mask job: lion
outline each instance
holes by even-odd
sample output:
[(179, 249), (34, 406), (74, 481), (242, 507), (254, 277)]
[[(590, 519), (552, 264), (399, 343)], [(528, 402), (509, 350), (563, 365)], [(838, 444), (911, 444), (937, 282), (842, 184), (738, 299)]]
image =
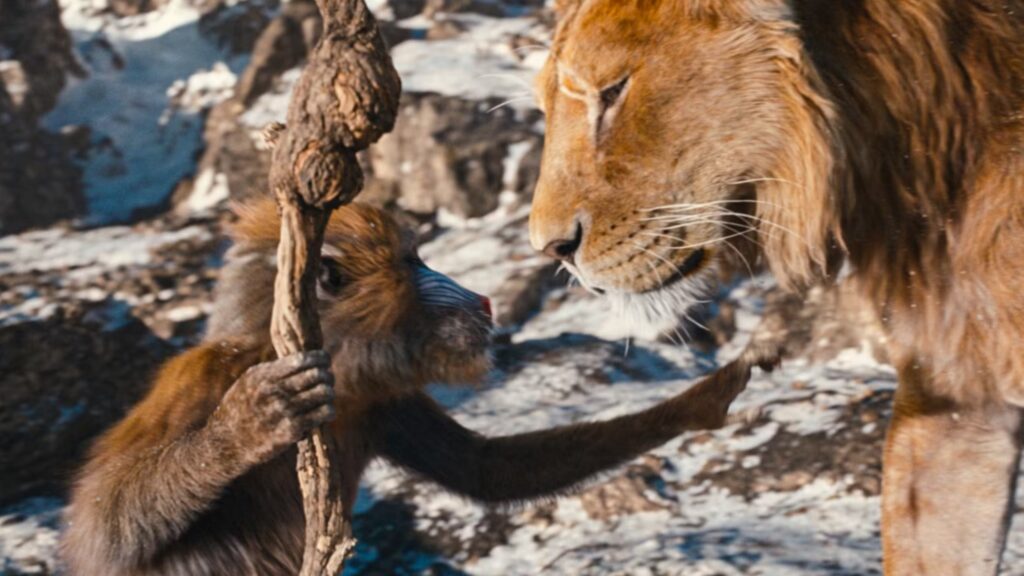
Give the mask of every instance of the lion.
[(886, 575), (996, 574), (1006, 538), (1022, 440), (1021, 409), (1024, 404), (1024, 0), (562, 0), (549, 58), (538, 77), (538, 98), (546, 116), (545, 147), (529, 225), (532, 246), (562, 261), (583, 284), (651, 317), (678, 314), (718, 281), (720, 270), (751, 253), (772, 272), (781, 287), (797, 292), (815, 284), (834, 283), (841, 267), (875, 310), (887, 333), (900, 381), (883, 459), (883, 562)]

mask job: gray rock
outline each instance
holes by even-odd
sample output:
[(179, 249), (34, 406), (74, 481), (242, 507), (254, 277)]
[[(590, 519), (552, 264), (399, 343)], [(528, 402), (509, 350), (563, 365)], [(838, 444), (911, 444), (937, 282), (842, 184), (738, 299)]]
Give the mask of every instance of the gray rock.
[[(442, 208), (462, 217), (479, 217), (498, 207), (500, 192), (507, 190), (528, 195), (537, 180), (542, 137), (534, 131), (538, 113), (520, 113), (508, 108), (492, 110), (500, 100), (474, 101), (434, 94), (405, 93), (396, 128), (361, 157), (367, 177), (365, 189), (359, 199), (378, 205), (394, 207), (429, 218)], [(246, 199), (266, 192), (265, 183), (269, 168), (270, 153), (260, 140), (257, 130), (238, 121), (246, 110), (245, 97), (265, 90), (246, 80), (255, 76), (246, 71), (235, 97), (215, 107), (208, 117), (205, 136), (206, 148), (196, 174), (216, 174), (223, 178), (233, 199)], [(175, 194), (174, 204), (181, 206), (193, 191), (190, 182)], [(267, 82), (273, 82), (274, 74), (267, 72)]]
[[(298, 0), (286, 4), (275, 18), (263, 29), (255, 43), (249, 64), (238, 81), (232, 97), (214, 107), (207, 117), (204, 132), (205, 150), (198, 164), (196, 174), (224, 178), (233, 199), (243, 199), (264, 191), (269, 169), (270, 153), (253, 134), (253, 129), (240, 123), (240, 116), (260, 97), (272, 89), (283, 73), (301, 64), (320, 37), (322, 19), (313, 0)], [(189, 179), (180, 183), (170, 202), (180, 210), (202, 181)]]
[(213, 39), (221, 46), (236, 54), (240, 54), (252, 52), (258, 39), (277, 14), (280, 3), (279, 0), (251, 0), (230, 4), (225, 0), (217, 0), (210, 5), (203, 8), (203, 13), (199, 21), (200, 30), (204, 35)]
[[(0, 504), (28, 494), (62, 492), (91, 440), (123, 415), (143, 395), (158, 365), (181, 346), (196, 342), (202, 331), (214, 281), (219, 271), (215, 266), (220, 249), (219, 221), (206, 221), (183, 228), (167, 219), (140, 224), (127, 231), (101, 229), (81, 231), (45, 231), (8, 239), (7, 249), (15, 248), (0, 263), (0, 393), (0, 491)], [(101, 255), (115, 250), (127, 234), (150, 237), (142, 253), (134, 252), (137, 261), (130, 265), (113, 265)], [(25, 257), (50, 250), (55, 259)], [(28, 250), (18, 258), (18, 248)]]
[(390, 8), (395, 19), (399, 20), (415, 16), (422, 13), (427, 4), (427, 0), (388, 0), (387, 4)]
[(55, 106), (68, 74), (81, 74), (81, 69), (71, 52), (71, 39), (60, 19), (59, 7), (52, 0), (0, 0), (0, 160), (0, 235), (45, 225), (81, 214), (86, 206), (81, 191), (79, 170), (71, 164), (61, 138), (37, 128), (38, 119)]
[[(527, 152), (518, 158), (539, 155), (540, 136), (533, 129), (538, 113), (518, 113), (510, 108), (496, 108), (501, 102), (496, 100), (472, 101), (435, 94), (415, 94), (405, 93), (395, 129), (369, 150), (367, 196), (379, 203), (395, 202), (401, 208), (417, 214), (432, 214), (442, 208), (460, 216), (475, 217), (489, 213), (498, 206), (498, 196), (506, 187), (506, 176), (510, 177), (513, 187), (531, 190), (537, 173), (522, 173), (522, 169), (539, 165), (532, 157), (513, 166), (505, 166), (514, 145), (525, 146)], [(507, 175), (507, 169), (515, 170)]]
[(205, 149), (197, 167), (198, 180), (185, 180), (179, 185), (171, 200), (178, 212), (184, 213), (188, 211), (187, 202), (198, 187), (204, 185), (203, 176), (223, 179), (229, 190), (232, 200), (243, 200), (268, 192), (266, 186), (270, 163), (270, 150), (261, 144), (252, 129), (239, 123), (239, 116), (245, 112), (244, 106), (234, 97), (214, 107), (208, 115), (204, 132)]
[(440, 13), (447, 13), (468, 12), (480, 14), (493, 17), (500, 17), (505, 15), (506, 10), (504, 4), (497, 0), (426, 0), (423, 13), (431, 18)]
[(0, 504), (29, 493), (57, 491), (73, 473), (89, 440), (122, 415), (146, 390), (146, 377), (169, 352), (169, 347), (153, 336), (140, 321), (132, 319), (116, 330), (107, 330), (89, 320), (89, 311), (105, 315), (109, 310), (83, 308), (78, 318), (54, 318), (48, 321), (23, 323), (0, 328), (0, 346), (5, 352), (0, 358), (0, 394), (4, 399), (0, 412), (0, 465), (5, 471), (0, 480)]
[(0, 0), (0, 82), (7, 86), (7, 91), (16, 113), (31, 123), (54, 107), (69, 73), (79, 75), (83, 73), (72, 52), (70, 35), (61, 23), (59, 6), (52, 0)]
[(0, 82), (0, 160), (0, 222), (0, 235), (8, 234), (46, 225), (82, 214), (85, 209), (85, 201), (81, 190), (80, 171), (70, 162), (61, 138), (37, 128), (34, 121), (19, 116), (2, 82)]
[(254, 45), (250, 63), (239, 80), (235, 93), (235, 99), (246, 107), (250, 106), (255, 100), (272, 88), (274, 83), (284, 72), (293, 68), (304, 61), (308, 53), (315, 45), (321, 33), (322, 21), (315, 3), (311, 0), (301, 0), (286, 4), (279, 15), (271, 21)]

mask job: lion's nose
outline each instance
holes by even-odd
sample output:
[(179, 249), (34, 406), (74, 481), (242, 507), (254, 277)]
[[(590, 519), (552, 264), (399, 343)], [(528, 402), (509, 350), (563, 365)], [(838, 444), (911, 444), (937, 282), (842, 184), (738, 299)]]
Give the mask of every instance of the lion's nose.
[(553, 258), (573, 264), (575, 255), (582, 243), (583, 237), (583, 227), (581, 223), (577, 222), (573, 236), (570, 238), (560, 238), (549, 241), (543, 249), (543, 253)]

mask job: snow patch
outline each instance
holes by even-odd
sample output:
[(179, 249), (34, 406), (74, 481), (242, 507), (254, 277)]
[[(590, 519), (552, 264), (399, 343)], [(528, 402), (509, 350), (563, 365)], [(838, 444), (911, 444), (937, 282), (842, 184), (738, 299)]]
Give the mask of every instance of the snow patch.
[(185, 204), (187, 210), (196, 213), (206, 211), (216, 207), (230, 198), (230, 191), (226, 175), (211, 169), (205, 169), (199, 175), (194, 182), (192, 191)]
[(168, 231), (145, 230), (131, 227), (117, 226), (79, 232), (60, 229), (50, 229), (0, 237), (0, 274), (21, 273), (67, 269), (70, 276), (87, 277), (100, 274), (106, 269), (144, 265), (152, 261), (152, 251), (162, 246), (186, 240), (202, 240), (210, 237), (210, 231), (197, 226)]
[(184, 0), (174, 0), (157, 11), (119, 19), (98, 11), (103, 6), (84, 0), (64, 0), (62, 18), (71, 33), (79, 58), (90, 72), (85, 79), (71, 78), (55, 109), (43, 119), (45, 126), (54, 132), (73, 125), (89, 125), (92, 136), (90, 156), (84, 164), (84, 190), (89, 209), (87, 224), (101, 224), (128, 221), (137, 211), (164, 203), (178, 182), (194, 170), (195, 157), (202, 144), (202, 111), (229, 96), (243, 57), (227, 60), (221, 49), (198, 33), (198, 9)]
[[(529, 109), (535, 108), (532, 81), (546, 59), (546, 50), (536, 50), (529, 53), (521, 61), (508, 40), (514, 35), (545, 35), (539, 31), (536, 18), (491, 18), (470, 14), (454, 14), (447, 16), (466, 28), (466, 32), (450, 39), (438, 40), (407, 40), (392, 49), (393, 62), (402, 79), (404, 90), (410, 92), (431, 92), (474, 99), (497, 97), (509, 100), (508, 104), (516, 108)], [(406, 26), (418, 24), (414, 19), (403, 21)]]

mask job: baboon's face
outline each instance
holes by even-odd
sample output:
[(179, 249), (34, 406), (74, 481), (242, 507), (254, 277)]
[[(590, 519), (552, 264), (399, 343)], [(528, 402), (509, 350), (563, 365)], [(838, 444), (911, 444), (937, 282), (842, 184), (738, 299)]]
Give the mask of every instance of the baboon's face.
[(318, 290), (323, 305), (322, 322), (326, 347), (336, 354), (335, 371), (340, 380), (348, 376), (352, 382), (377, 382), (389, 388), (419, 387), (431, 382), (478, 383), (490, 368), (488, 349), (492, 324), (489, 299), (464, 288), (450, 278), (429, 268), (418, 256), (413, 235), (402, 229), (385, 212), (357, 203), (339, 210), (332, 219), (325, 236)]

